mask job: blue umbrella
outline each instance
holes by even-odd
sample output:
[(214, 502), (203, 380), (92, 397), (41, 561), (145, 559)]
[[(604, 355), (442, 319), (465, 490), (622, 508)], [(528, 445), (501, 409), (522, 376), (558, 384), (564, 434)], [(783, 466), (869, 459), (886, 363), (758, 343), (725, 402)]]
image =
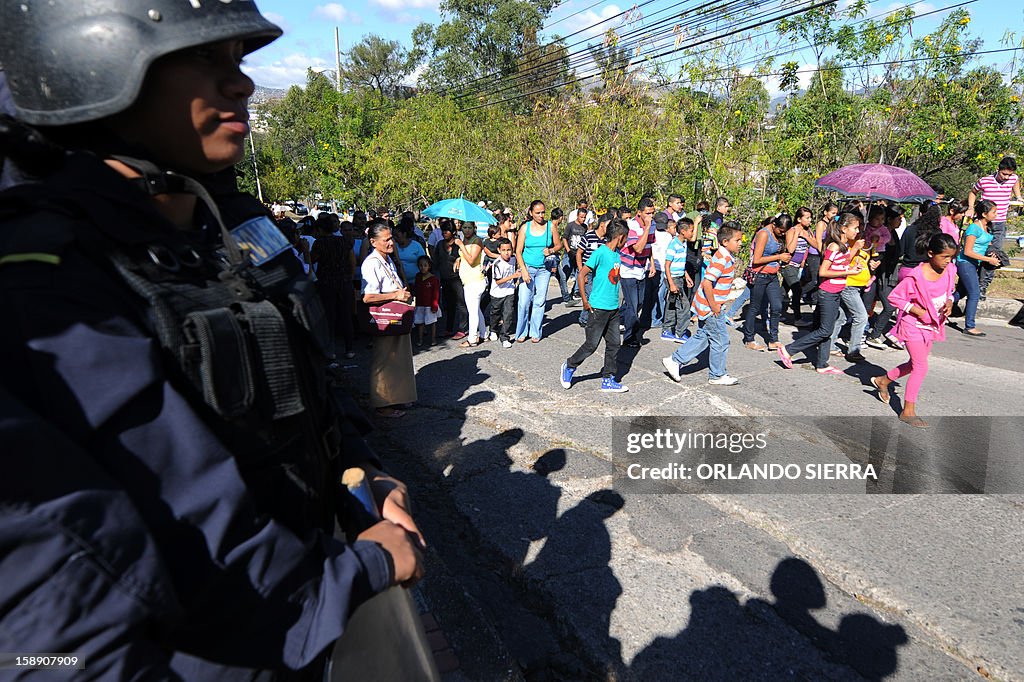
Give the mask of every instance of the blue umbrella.
[(426, 208), (421, 214), (431, 218), (447, 217), (464, 221), (485, 223), (493, 225), (497, 222), (490, 212), (463, 198), (439, 201)]

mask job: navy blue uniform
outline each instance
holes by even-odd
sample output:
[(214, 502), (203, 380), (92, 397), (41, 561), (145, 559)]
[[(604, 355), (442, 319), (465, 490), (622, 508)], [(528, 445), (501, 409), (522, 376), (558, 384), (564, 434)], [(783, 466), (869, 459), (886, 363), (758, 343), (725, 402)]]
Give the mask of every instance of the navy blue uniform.
[[(171, 678), (200, 679), (225, 678), (204, 662), (243, 669), (296, 670), (312, 664), (342, 632), (353, 607), (388, 586), (391, 579), (390, 557), (373, 542), (345, 543), (333, 537), (330, 493), (336, 472), (367, 457), (364, 445), (351, 433), (319, 481), (307, 473), (316, 462), (285, 457), (295, 440), (262, 434), (249, 441), (201, 400), (153, 332), (159, 321), (102, 256), (107, 244), (118, 243), (129, 253), (138, 245), (181, 238), (138, 191), (99, 161), (81, 154), (48, 182), (60, 205), (51, 210), (30, 207), (0, 224), (0, 463), (0, 651), (76, 652), (87, 660), (83, 678)], [(289, 433), (328, 410), (306, 390), (307, 410), (276, 422)], [(95, 209), (84, 215), (76, 207), (88, 202)], [(302, 336), (288, 328), (293, 346)], [(297, 354), (300, 372), (311, 373)]]

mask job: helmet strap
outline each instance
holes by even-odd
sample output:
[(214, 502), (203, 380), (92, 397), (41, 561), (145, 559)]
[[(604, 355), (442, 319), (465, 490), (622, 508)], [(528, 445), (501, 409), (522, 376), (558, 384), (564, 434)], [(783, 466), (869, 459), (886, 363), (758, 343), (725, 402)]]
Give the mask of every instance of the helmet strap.
[(246, 264), (248, 260), (224, 223), (219, 209), (206, 188), (195, 179), (166, 169), (162, 169), (150, 161), (119, 155), (112, 155), (111, 158), (120, 162), (140, 173), (142, 177), (129, 180), (145, 193), (151, 196), (170, 194), (192, 194), (202, 201), (218, 224), (230, 263), (235, 266)]

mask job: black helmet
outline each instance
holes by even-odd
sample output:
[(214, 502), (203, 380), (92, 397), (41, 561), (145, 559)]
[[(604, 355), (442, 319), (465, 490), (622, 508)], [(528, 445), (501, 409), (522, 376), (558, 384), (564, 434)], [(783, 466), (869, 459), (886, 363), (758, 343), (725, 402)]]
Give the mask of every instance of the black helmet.
[(126, 110), (136, 99), (148, 69), (156, 59), (181, 49), (228, 40), (244, 40), (246, 54), (268, 44), (282, 34), (281, 29), (264, 18), (251, 0), (1, 0), (0, 21), (4, 35), (0, 45), (0, 69), (5, 70), (18, 118), (31, 125), (60, 126), (97, 120)]

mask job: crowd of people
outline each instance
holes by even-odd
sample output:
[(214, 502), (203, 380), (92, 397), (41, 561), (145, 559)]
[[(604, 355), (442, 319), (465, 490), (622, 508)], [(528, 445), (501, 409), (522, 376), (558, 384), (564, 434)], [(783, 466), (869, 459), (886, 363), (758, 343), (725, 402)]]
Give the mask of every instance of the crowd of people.
[[(427, 348), (446, 336), (468, 349), (490, 340), (510, 349), (514, 343), (539, 343), (544, 338), (549, 282), (557, 277), (563, 305), (581, 308), (576, 319), (585, 330), (583, 344), (560, 368), (560, 383), (569, 389), (575, 369), (605, 341), (601, 391), (626, 392), (616, 369), (620, 349), (640, 349), (652, 328), (661, 340), (680, 344), (662, 363), (669, 377), (679, 382), (682, 367), (708, 350), (711, 385), (736, 385), (726, 369), (730, 325), (741, 330), (743, 349), (776, 352), (781, 366), (791, 367), (793, 356), (804, 352), (820, 375), (844, 374), (834, 361), (864, 362), (863, 348), (907, 350), (911, 359), (873, 382), (886, 402), (890, 382), (909, 374), (901, 419), (916, 426), (926, 426), (915, 410), (931, 344), (940, 339), (956, 304), (963, 303), (961, 332), (972, 338), (986, 335), (977, 328), (976, 313), (996, 270), (1009, 262), (1003, 249), (1009, 203), (1021, 195), (1014, 158), (1005, 157), (994, 174), (979, 179), (964, 202), (938, 197), (907, 209), (896, 201), (856, 199), (839, 206), (829, 200), (816, 211), (803, 206), (762, 219), (746, 238), (743, 224), (732, 219), (732, 204), (725, 196), (687, 212), (683, 196), (671, 194), (663, 208), (647, 195), (633, 211), (627, 207), (594, 213), (584, 199), (567, 215), (539, 200), (532, 202), (520, 224), (509, 207), (495, 211), (492, 226), (443, 218), (422, 228), (412, 213), (402, 213), (396, 225), (387, 211), (356, 212), (346, 222), (326, 213), (304, 219), (297, 230), (287, 219), (279, 223), (292, 240), (296, 254), (317, 278), (327, 262), (328, 282), (320, 294), (328, 308), (337, 300), (340, 278), (350, 302), (357, 291), (367, 303), (384, 292), (416, 304), (417, 347)], [(381, 416), (399, 416), (415, 398), (410, 346), (404, 353), (375, 354), (374, 374), (412, 388), (386, 399), (372, 386), (371, 397)], [(337, 306), (328, 322), (350, 318), (336, 329), (350, 358), (353, 308)], [(377, 236), (394, 241), (378, 254), (390, 257), (392, 277), (382, 284), (380, 260), (373, 257)], [(781, 324), (794, 325), (797, 338), (785, 346), (778, 335)], [(382, 374), (377, 362), (388, 362), (395, 374)], [(319, 234), (311, 249), (303, 241)]]

